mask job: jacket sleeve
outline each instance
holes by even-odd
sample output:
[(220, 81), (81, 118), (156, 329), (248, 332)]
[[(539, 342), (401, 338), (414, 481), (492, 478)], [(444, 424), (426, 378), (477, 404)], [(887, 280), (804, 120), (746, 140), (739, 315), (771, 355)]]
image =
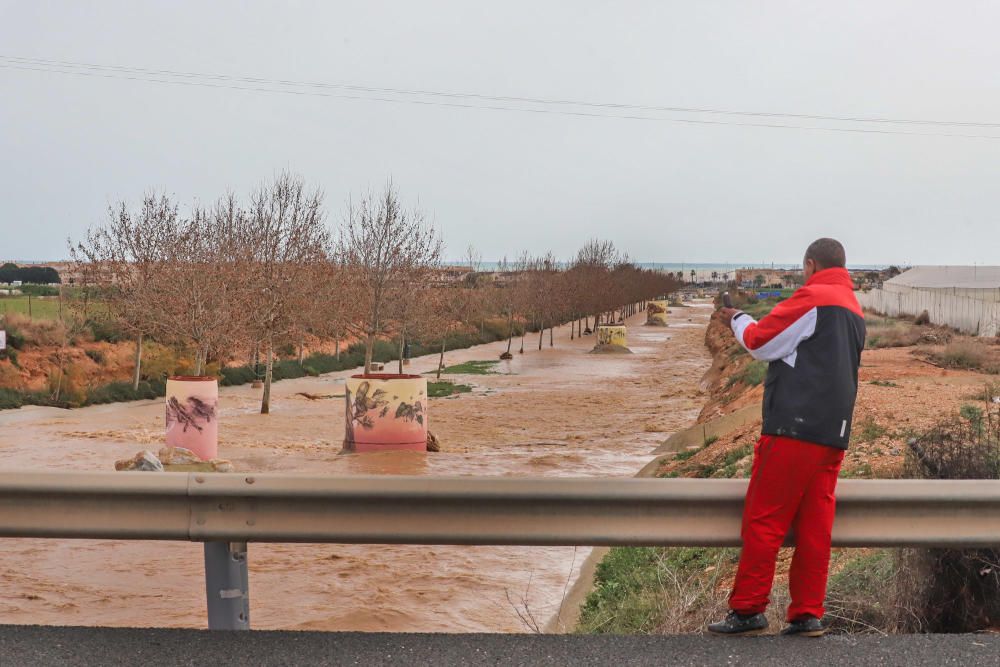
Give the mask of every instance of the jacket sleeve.
[(814, 334), (817, 320), (817, 310), (810, 297), (808, 288), (800, 288), (788, 299), (777, 304), (771, 312), (758, 322), (746, 313), (740, 312), (733, 317), (731, 327), (737, 340), (754, 358), (763, 361), (784, 360), (794, 367), (797, 348), (800, 343)]

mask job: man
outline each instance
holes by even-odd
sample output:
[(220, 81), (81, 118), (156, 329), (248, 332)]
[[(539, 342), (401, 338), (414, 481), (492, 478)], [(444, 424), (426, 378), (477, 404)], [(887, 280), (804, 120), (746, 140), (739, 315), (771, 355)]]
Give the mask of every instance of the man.
[(759, 634), (767, 628), (766, 610), (774, 576), (777, 553), (790, 529), (795, 533), (796, 547), (789, 574), (791, 601), (786, 617), (789, 625), (781, 634), (817, 637), (824, 634), (823, 616), (835, 506), (835, 490), (841, 463), (849, 442), (858, 382), (858, 370), (865, 339), (865, 324), (846, 266), (845, 250), (838, 241), (824, 237), (810, 244), (803, 259), (806, 283), (759, 322), (740, 310), (723, 308), (721, 318), (730, 325), (737, 340), (755, 359), (770, 362), (765, 383), (762, 434), (755, 446), (752, 472), (745, 501), (742, 528), (742, 551), (726, 618), (707, 627), (711, 633), (730, 635)]

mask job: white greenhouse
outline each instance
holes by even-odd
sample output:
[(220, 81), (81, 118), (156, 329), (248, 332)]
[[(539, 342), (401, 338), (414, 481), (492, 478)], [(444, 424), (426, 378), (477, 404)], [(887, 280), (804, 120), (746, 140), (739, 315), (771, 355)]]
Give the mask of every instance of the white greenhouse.
[(882, 288), (857, 294), (862, 307), (890, 316), (915, 316), (926, 310), (932, 323), (949, 326), (967, 333), (984, 336), (1000, 335), (1000, 266), (916, 266), (883, 283)]

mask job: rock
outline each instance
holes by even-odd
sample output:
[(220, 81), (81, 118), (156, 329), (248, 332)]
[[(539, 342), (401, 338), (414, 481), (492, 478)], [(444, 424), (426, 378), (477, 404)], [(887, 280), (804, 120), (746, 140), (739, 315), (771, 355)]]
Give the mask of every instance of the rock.
[(201, 459), (190, 450), (182, 447), (164, 447), (159, 450), (158, 457), (163, 465), (192, 464), (201, 462)]
[(225, 473), (229, 473), (236, 472), (235, 466), (230, 461), (222, 459), (211, 459), (209, 462), (214, 472)]
[(440, 443), (438, 439), (432, 432), (428, 431), (427, 436), (427, 442), (426, 446), (428, 452), (441, 452)]
[(115, 466), (116, 471), (144, 471), (163, 472), (164, 468), (162, 464), (155, 454), (147, 450), (143, 450), (130, 459), (125, 459), (116, 461)]
[(500, 359), (503, 360), (509, 360), (513, 359), (513, 355), (509, 352), (505, 352), (500, 355)]
[(930, 324), (930, 319), (928, 310), (923, 310), (915, 319), (915, 325), (926, 325)]

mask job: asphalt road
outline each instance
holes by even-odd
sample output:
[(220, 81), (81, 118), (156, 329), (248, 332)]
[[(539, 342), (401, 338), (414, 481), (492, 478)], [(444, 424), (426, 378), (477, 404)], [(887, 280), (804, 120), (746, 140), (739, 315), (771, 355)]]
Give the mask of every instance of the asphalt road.
[(768, 637), (736, 639), (693, 636), (614, 636), (330, 633), (310, 632), (214, 632), (191, 630), (84, 628), (72, 627), (0, 626), (0, 666), (97, 665), (338, 665), (487, 665), (491, 666), (564, 665), (584, 666), (599, 665), (752, 665), (756, 667), (862, 665), (1000, 665), (1000, 635), (829, 636), (821, 639)]

